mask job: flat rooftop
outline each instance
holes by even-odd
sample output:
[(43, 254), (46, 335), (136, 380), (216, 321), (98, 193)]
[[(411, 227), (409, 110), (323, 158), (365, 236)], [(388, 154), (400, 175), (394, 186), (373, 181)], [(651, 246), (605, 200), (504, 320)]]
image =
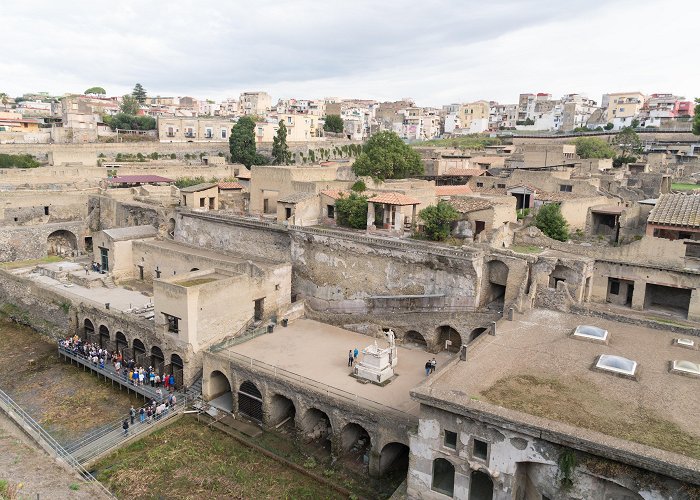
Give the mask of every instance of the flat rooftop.
[[(371, 384), (362, 384), (350, 376), (351, 370), (347, 365), (349, 350), (357, 348), (361, 352), (363, 348), (373, 344), (375, 340), (368, 336), (330, 325), (307, 319), (300, 319), (290, 323), (288, 327), (276, 326), (273, 334), (265, 334), (246, 342), (223, 350), (253, 358), (330, 386), (414, 415), (418, 415), (419, 404), (410, 398), (409, 391), (426, 379), (424, 364), (435, 356), (437, 363), (436, 375), (454, 355), (444, 352), (434, 355), (423, 350), (398, 347), (398, 364), (395, 371), (398, 375), (387, 385), (383, 387)], [(388, 342), (384, 338), (376, 339), (380, 347), (388, 347)]]
[[(150, 240), (138, 241), (139, 244), (147, 245), (151, 247), (173, 252), (184, 253), (216, 261), (224, 264), (228, 263), (236, 266), (242, 263), (252, 262), (261, 266), (277, 265), (281, 262), (259, 256), (242, 255), (244, 254), (237, 255), (234, 250), (226, 253), (219, 251), (207, 250), (209, 249), (194, 246), (173, 240), (164, 239), (162, 240)], [(225, 264), (221, 266), (225, 268)]]
[[(586, 429), (683, 455), (700, 461), (700, 379), (668, 373), (671, 360), (685, 360), (700, 364), (700, 351), (674, 346), (673, 339), (684, 335), (619, 322), (540, 309), (515, 317), (514, 321), (503, 320), (498, 323), (496, 336), (483, 335), (469, 347), (467, 362), (459, 362), (447, 368), (443, 376), (428, 381), (415, 391), (416, 397), (427, 396), (479, 410), (481, 402)], [(639, 363), (638, 381), (591, 369), (598, 356), (604, 354), (619, 355)], [(570, 333), (581, 324), (596, 326), (609, 331), (609, 345), (574, 339)], [(547, 422), (539, 419), (523, 418), (531, 423), (549, 428)]]

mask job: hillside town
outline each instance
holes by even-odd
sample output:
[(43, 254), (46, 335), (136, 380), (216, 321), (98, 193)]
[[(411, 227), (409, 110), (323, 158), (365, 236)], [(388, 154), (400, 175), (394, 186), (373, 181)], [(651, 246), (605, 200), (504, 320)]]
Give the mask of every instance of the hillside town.
[(31, 6), (9, 3), (0, 15), (6, 49), (0, 59), (0, 370), (0, 499), (129, 499), (700, 500), (700, 93), (700, 74), (691, 63), (692, 31), (677, 20), (697, 18), (697, 6), (688, 0), (588, 2), (585, 6), (549, 0), (513, 2), (353, 3), (275, 2), (124, 2), (103, 9), (79, 0), (71, 8), (40, 0)]

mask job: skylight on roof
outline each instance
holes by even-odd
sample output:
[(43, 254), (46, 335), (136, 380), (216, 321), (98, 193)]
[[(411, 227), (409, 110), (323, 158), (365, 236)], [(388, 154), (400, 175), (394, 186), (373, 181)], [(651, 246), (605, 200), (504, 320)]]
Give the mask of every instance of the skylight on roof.
[(578, 325), (575, 330), (573, 334), (574, 337), (585, 340), (589, 340), (608, 344), (607, 343), (608, 339), (608, 331), (598, 327), (589, 325)]
[(595, 365), (597, 369), (636, 379), (636, 374), (638, 366), (637, 362), (633, 360), (620, 356), (603, 354), (598, 359)]
[(683, 360), (673, 360), (672, 365), (671, 372), (691, 376), (700, 377), (700, 364), (689, 361)]
[(675, 338), (673, 342), (676, 346), (692, 349), (696, 349), (696, 344), (694, 340), (686, 338)]

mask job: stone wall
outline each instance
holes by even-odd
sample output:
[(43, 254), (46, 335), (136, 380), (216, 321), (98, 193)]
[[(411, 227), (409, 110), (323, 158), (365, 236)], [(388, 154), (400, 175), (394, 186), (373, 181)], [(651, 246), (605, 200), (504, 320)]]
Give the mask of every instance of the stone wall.
[(157, 228), (165, 228), (164, 222), (169, 219), (169, 208), (132, 201), (123, 201), (100, 195), (91, 195), (88, 200), (88, 212), (87, 219), (91, 230), (96, 231), (113, 228), (127, 227), (150, 224)]
[(46, 257), (49, 249), (48, 238), (57, 231), (67, 231), (75, 237), (75, 255), (85, 252), (84, 239), (89, 234), (84, 221), (68, 222), (28, 226), (8, 226), (0, 227), (0, 262), (19, 261)]

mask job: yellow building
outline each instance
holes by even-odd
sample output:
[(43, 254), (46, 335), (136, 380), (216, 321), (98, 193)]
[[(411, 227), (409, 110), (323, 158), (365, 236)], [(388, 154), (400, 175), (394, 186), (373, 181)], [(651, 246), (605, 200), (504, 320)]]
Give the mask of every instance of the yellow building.
[(608, 99), (607, 118), (607, 122), (613, 122), (615, 118), (621, 119), (628, 118), (633, 118), (638, 115), (645, 102), (645, 95), (639, 92), (625, 92), (621, 93), (614, 93), (608, 94), (609, 100)]
[(470, 133), (476, 133), (488, 130), (489, 119), (490, 115), (490, 107), (488, 101), (477, 101), (472, 103), (462, 104), (459, 109), (458, 114), (460, 128)]
[(276, 135), (279, 128), (279, 121), (283, 121), (287, 129), (287, 142), (300, 142), (312, 140), (316, 136), (316, 132), (318, 128), (318, 121), (319, 117), (313, 115), (299, 114), (280, 114), (275, 117), (270, 118), (270, 122), (260, 122), (256, 123), (255, 132), (256, 143), (271, 143)]
[(38, 132), (41, 124), (42, 120), (27, 118), (23, 118), (22, 114), (14, 112), (0, 112), (0, 132)]

